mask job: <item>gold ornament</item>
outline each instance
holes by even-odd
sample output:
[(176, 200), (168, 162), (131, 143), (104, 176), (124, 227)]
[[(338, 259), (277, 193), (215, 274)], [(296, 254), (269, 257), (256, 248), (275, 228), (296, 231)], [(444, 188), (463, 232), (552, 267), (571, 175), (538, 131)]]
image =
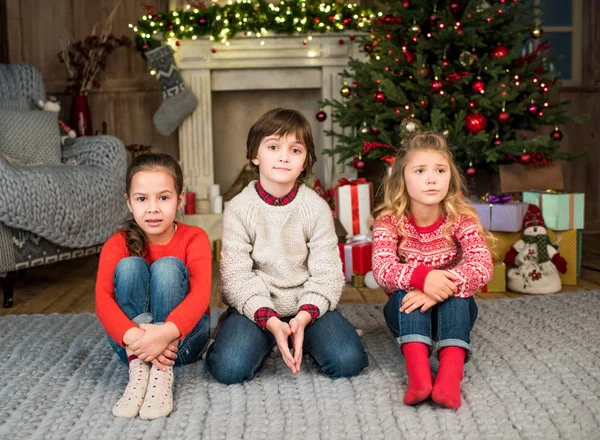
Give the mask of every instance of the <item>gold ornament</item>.
[(365, 135), (369, 133), (369, 129), (366, 122), (363, 122), (361, 129), (360, 128), (360, 133)]
[(419, 70), (418, 72), (421, 76), (425, 77), (429, 74), (429, 70), (424, 64)]
[(404, 118), (401, 122), (401, 129), (404, 133), (408, 134), (411, 134), (421, 130), (422, 126), (421, 122), (415, 118), (411, 118), (407, 117), (408, 118)]
[(340, 90), (340, 93), (342, 97), (349, 97), (351, 94), (351, 90), (347, 83), (344, 82), (344, 83)]
[(463, 51), (459, 56), (459, 61), (461, 65), (467, 67), (467, 66), (471, 66), (475, 60), (474, 56), (471, 52), (467, 51)]
[(417, 35), (420, 31), (421, 33), (421, 29), (418, 24), (414, 23), (410, 28), (410, 32), (415, 35)]
[(449, 130), (446, 129), (441, 132), (441, 133), (444, 138), (447, 139), (449, 135)]
[(530, 36), (534, 39), (539, 39), (542, 37), (543, 33), (543, 29), (540, 29), (542, 28), (535, 26), (530, 32)]

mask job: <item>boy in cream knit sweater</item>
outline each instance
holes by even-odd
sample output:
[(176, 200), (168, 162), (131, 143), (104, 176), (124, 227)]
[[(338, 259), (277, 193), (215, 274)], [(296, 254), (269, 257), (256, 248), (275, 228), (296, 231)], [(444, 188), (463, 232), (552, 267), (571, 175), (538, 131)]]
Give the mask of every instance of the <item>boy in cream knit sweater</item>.
[(314, 143), (309, 122), (298, 111), (278, 108), (265, 113), (250, 129), (247, 142), (247, 158), (259, 175), (258, 181), (253, 181), (228, 204), (224, 212), (221, 263), (221, 286), (223, 301), (230, 306), (225, 320), (207, 354), (206, 365), (213, 376), (222, 383), (233, 384), (252, 379), (276, 344), (285, 363), (294, 374), (300, 371), (303, 349), (310, 354), (322, 372), (333, 378), (356, 375), (369, 364), (361, 341), (353, 327), (336, 309), (345, 282), (331, 212), (326, 202), (302, 183), (316, 160)]

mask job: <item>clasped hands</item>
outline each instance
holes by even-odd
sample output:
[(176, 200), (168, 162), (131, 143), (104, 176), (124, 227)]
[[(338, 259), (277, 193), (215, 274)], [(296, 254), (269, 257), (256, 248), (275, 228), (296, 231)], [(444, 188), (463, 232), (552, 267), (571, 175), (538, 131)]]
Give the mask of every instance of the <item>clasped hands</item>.
[(411, 290), (403, 297), (400, 311), (408, 314), (420, 308), (421, 312), (425, 312), (435, 305), (444, 301), (449, 297), (455, 295), (457, 291), (456, 284), (453, 282), (458, 280), (458, 277), (449, 271), (439, 270), (433, 270), (426, 275), (423, 291), (416, 290)]
[[(311, 315), (305, 311), (299, 311), (296, 316), (289, 321), (289, 323), (282, 321), (276, 317), (269, 318), (266, 325), (267, 330), (271, 332), (275, 338), (276, 342), (285, 364), (289, 367), (293, 374), (299, 372), (302, 361), (302, 353), (304, 338), (304, 332), (306, 327), (312, 320)], [(292, 345), (294, 350), (294, 354), (291, 353), (289, 346), (289, 339), (292, 338)]]
[(128, 330), (123, 337), (123, 343), (140, 359), (146, 362), (150, 362), (162, 371), (166, 370), (166, 366), (172, 366), (177, 357), (177, 353), (180, 333), (178, 328), (171, 322), (166, 322), (162, 324), (141, 324)]

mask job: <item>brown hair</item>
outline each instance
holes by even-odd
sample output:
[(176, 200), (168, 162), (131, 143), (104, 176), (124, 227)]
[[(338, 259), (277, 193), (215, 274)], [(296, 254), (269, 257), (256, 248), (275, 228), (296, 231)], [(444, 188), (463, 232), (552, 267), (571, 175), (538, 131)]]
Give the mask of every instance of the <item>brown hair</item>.
[[(180, 165), (171, 155), (163, 153), (146, 153), (137, 156), (133, 159), (126, 172), (126, 193), (129, 198), (129, 196), (132, 179), (137, 172), (144, 171), (163, 170), (173, 178), (175, 186), (176, 193), (179, 197), (183, 191), (183, 174)], [(136, 256), (143, 257), (145, 253), (147, 240), (144, 232), (132, 217), (126, 223), (122, 231), (125, 232), (127, 248), (131, 256)]]
[(261, 141), (266, 137), (276, 135), (280, 137), (284, 137), (291, 134), (295, 136), (297, 140), (306, 147), (307, 153), (304, 165), (304, 169), (300, 174), (297, 180), (300, 182), (304, 181), (311, 172), (313, 166), (316, 161), (315, 147), (311, 127), (307, 120), (300, 112), (291, 109), (275, 108), (262, 115), (254, 124), (249, 131), (247, 139), (247, 159), (254, 172), (258, 174), (258, 166), (251, 161), (256, 158)]
[(373, 213), (374, 218), (381, 214), (393, 214), (399, 221), (405, 218), (410, 207), (410, 198), (407, 191), (404, 174), (405, 168), (412, 152), (429, 150), (439, 152), (447, 158), (450, 169), (450, 179), (448, 193), (441, 203), (442, 210), (448, 218), (445, 234), (447, 235), (450, 227), (458, 220), (459, 216), (464, 215), (471, 217), (475, 220), (478, 226), (478, 231), (487, 238), (491, 235), (484, 230), (473, 206), (463, 198), (467, 195), (466, 185), (464, 177), (454, 162), (453, 155), (443, 136), (434, 132), (422, 132), (412, 136), (405, 141), (398, 151), (389, 176), (385, 179), (384, 194), (384, 201), (376, 207)]

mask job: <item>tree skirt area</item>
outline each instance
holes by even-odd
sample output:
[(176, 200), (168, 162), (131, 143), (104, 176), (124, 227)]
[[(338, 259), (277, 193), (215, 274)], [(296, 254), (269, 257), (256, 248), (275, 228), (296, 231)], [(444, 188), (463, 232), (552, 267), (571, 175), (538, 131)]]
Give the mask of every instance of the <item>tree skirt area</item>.
[(600, 292), (587, 291), (543, 296), (526, 296), (516, 299), (479, 302), (479, 318), (472, 332), (473, 358), (466, 366), (462, 389), (463, 405), (458, 411), (441, 408), (430, 401), (414, 407), (403, 405), (402, 399), (407, 384), (404, 362), (397, 344), (384, 322), (381, 305), (342, 305), (339, 309), (356, 327), (364, 331), (363, 341), (369, 354), (370, 365), (359, 377), (332, 380), (318, 373), (312, 361), (305, 357), (300, 374), (292, 375), (276, 351), (271, 354), (254, 380), (241, 385), (227, 386), (220, 384), (207, 373), (203, 362), (175, 369), (174, 410), (169, 417), (152, 421), (114, 418), (110, 410), (124, 390), (127, 382), (127, 369), (110, 349), (103, 329), (93, 314), (0, 316), (0, 438), (5, 439), (177, 439), (182, 438), (225, 439), (484, 439), (598, 439), (600, 434)]

